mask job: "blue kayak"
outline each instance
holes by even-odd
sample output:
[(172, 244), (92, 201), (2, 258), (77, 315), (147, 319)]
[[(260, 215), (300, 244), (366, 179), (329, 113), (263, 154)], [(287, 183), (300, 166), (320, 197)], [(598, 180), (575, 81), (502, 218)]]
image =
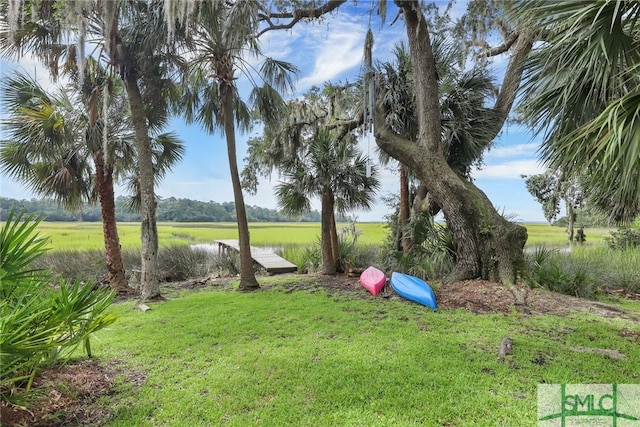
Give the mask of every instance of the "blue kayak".
[(437, 309), (436, 301), (434, 292), (428, 284), (420, 278), (397, 272), (393, 272), (392, 274), (390, 283), (397, 294), (404, 298), (426, 306), (434, 310)]

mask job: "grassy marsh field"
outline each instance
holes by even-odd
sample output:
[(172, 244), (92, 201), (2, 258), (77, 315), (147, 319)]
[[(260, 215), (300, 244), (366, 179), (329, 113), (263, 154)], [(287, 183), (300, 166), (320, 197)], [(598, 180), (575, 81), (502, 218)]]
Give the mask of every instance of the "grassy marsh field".
[[(102, 224), (95, 222), (74, 223), (70, 222), (42, 222), (37, 229), (44, 236), (50, 238), (50, 247), (53, 251), (62, 250), (85, 250), (100, 249), (104, 247), (102, 235)], [(158, 223), (159, 246), (185, 245), (196, 243), (209, 243), (217, 239), (238, 239), (237, 227), (236, 223)], [(255, 246), (282, 246), (288, 244), (311, 244), (320, 238), (320, 223), (250, 223), (251, 243)], [(140, 223), (117, 223), (122, 249), (140, 248)], [(386, 234), (386, 225), (382, 223), (360, 223), (355, 226), (361, 232), (359, 243), (378, 243), (383, 241)], [(347, 226), (343, 224), (338, 227)]]
[[(545, 245), (553, 247), (562, 247), (569, 246), (567, 234), (565, 227), (558, 226), (554, 226), (547, 224), (536, 223), (534, 224), (522, 224), (527, 228), (528, 234), (527, 246), (531, 247), (534, 246)], [(616, 227), (606, 228), (602, 227), (600, 228), (587, 228), (584, 230), (586, 235), (586, 241), (585, 246), (597, 246), (603, 244), (605, 239)]]
[[(66, 250), (83, 250), (103, 249), (102, 224), (95, 222), (42, 222), (37, 230), (50, 239), (50, 247), (53, 251)], [(193, 243), (209, 243), (217, 239), (237, 239), (237, 227), (235, 223), (158, 223), (159, 243), (161, 247), (176, 245), (187, 245)], [(251, 243), (255, 246), (263, 246), (278, 247), (288, 245), (308, 245), (318, 240), (320, 235), (320, 223), (250, 223)], [(527, 246), (531, 247), (544, 244), (553, 247), (562, 247), (568, 245), (565, 228), (544, 224), (524, 224), (527, 228), (529, 235)], [(386, 237), (387, 227), (385, 223), (356, 223), (356, 229), (360, 232), (358, 242), (364, 244), (381, 244)], [(121, 246), (125, 249), (140, 248), (140, 223), (119, 223), (118, 227)], [(607, 228), (585, 229), (587, 240), (586, 246), (600, 245), (611, 230)], [(339, 224), (338, 228), (345, 227), (349, 224)]]
[[(571, 251), (564, 250), (568, 245), (565, 228), (542, 224), (526, 224), (529, 235), (526, 254), (533, 266), (543, 267), (534, 269), (534, 280), (550, 289), (584, 297), (591, 297), (602, 291), (620, 289), (635, 292), (639, 289), (640, 275), (636, 265), (640, 249), (610, 251), (605, 240), (612, 229), (585, 229), (587, 240), (584, 245), (574, 245)], [(238, 267), (235, 260), (203, 255), (206, 259), (196, 260), (188, 249), (188, 244), (211, 243), (217, 239), (237, 239), (236, 223), (159, 223), (160, 261), (168, 277), (182, 278), (212, 274), (236, 274)], [(44, 222), (39, 224), (39, 232), (50, 239), (50, 252), (46, 266), (70, 280), (79, 275), (82, 279), (101, 277), (103, 269), (103, 243), (101, 223), (64, 223)], [(249, 223), (252, 246), (274, 248), (282, 256), (297, 266), (299, 272), (319, 271), (321, 260), (318, 244), (320, 231), (320, 223)], [(393, 259), (384, 243), (388, 232), (386, 223), (356, 223), (358, 234), (357, 245), (346, 251), (345, 256), (353, 266), (364, 268), (368, 265), (379, 265), (384, 268), (392, 268)], [(139, 269), (140, 228), (138, 223), (120, 223), (119, 227), (125, 265), (132, 271)], [(436, 267), (426, 273), (430, 279), (440, 276)], [(423, 260), (419, 268), (428, 269), (432, 260)], [(338, 229), (350, 228), (351, 224), (339, 224)]]

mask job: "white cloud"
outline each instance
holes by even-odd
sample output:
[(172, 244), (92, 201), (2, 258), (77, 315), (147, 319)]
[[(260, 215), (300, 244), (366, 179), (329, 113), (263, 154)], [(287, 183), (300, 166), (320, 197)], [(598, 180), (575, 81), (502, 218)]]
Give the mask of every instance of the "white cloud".
[[(292, 30), (271, 32), (263, 41), (265, 52), (274, 57), (294, 63), (302, 70), (297, 83), (297, 92), (303, 92), (313, 86), (345, 78), (355, 80), (361, 72), (365, 38), (369, 25), (370, 3), (348, 6), (356, 12), (351, 13), (337, 12), (324, 21), (298, 24)], [(386, 25), (382, 34), (379, 30), (379, 24), (371, 23), (374, 36), (374, 60), (386, 60), (391, 54), (393, 44), (401, 38), (407, 38), (401, 25), (390, 28)], [(377, 20), (376, 14), (373, 21)]]
[(498, 157), (496, 158), (513, 157), (530, 157), (535, 155), (539, 147), (539, 144), (527, 143), (522, 144), (518, 144), (514, 145), (491, 148), (487, 153), (485, 157), (487, 158), (491, 158)]
[(536, 159), (529, 159), (527, 160), (517, 160), (494, 165), (488, 165), (479, 170), (474, 170), (472, 173), (473, 178), (478, 179), (488, 178), (493, 179), (521, 179), (519, 175), (531, 175), (543, 173), (544, 169)]
[(319, 85), (327, 81), (332, 80), (351, 68), (358, 66), (362, 62), (364, 33), (349, 31), (345, 32), (333, 31), (325, 38), (320, 40), (320, 44), (317, 48), (316, 60), (312, 70), (308, 75), (299, 80), (298, 85), (298, 90), (303, 90), (314, 85)]

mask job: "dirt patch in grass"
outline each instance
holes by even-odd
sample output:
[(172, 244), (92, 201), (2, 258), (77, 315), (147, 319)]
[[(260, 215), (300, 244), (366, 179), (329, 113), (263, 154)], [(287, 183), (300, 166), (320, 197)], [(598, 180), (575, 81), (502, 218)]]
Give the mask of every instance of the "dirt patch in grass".
[[(432, 284), (435, 289), (436, 299), (440, 310), (464, 309), (477, 314), (494, 313), (501, 313), (508, 314), (515, 311), (533, 315), (552, 315), (564, 317), (573, 312), (585, 312), (598, 316), (608, 318), (618, 317), (640, 325), (640, 313), (622, 308), (617, 306), (555, 293), (542, 289), (531, 289), (525, 286), (516, 287), (517, 293), (524, 295), (524, 304), (518, 304), (513, 291), (509, 287), (484, 280), (467, 280), (446, 285), (436, 281)], [(331, 293), (338, 292), (346, 293), (353, 297), (364, 298), (375, 298), (360, 285), (357, 277), (348, 277), (344, 275), (329, 276), (318, 274), (313, 276), (315, 280), (305, 280), (292, 287), (300, 290), (305, 289), (322, 288)], [(389, 286), (388, 295), (388, 300), (402, 300), (409, 304), (413, 303), (399, 297)]]
[(518, 286), (516, 291), (524, 295), (524, 304), (517, 304), (512, 289), (503, 285), (482, 280), (469, 280), (446, 285), (438, 284), (436, 295), (440, 308), (445, 309), (463, 308), (478, 314), (494, 312), (509, 313), (515, 311), (536, 315), (545, 315), (566, 316), (573, 312), (585, 312), (602, 317), (617, 317), (640, 323), (640, 313), (630, 311), (617, 306), (556, 293), (541, 289), (533, 289), (523, 286)]
[(114, 393), (114, 387), (116, 379), (119, 375), (126, 375), (129, 382), (135, 386), (141, 385), (144, 381), (144, 375), (134, 372), (126, 372), (119, 361), (113, 360), (106, 364), (92, 359), (73, 362), (65, 365), (42, 370), (37, 374), (32, 387), (36, 392), (35, 400), (29, 404), (29, 409), (2, 401), (0, 405), (0, 418), (2, 426), (31, 426), (38, 427), (98, 425), (111, 418), (112, 414), (108, 409), (95, 404), (100, 397)]
[[(117, 360), (104, 365), (90, 359), (79, 362), (43, 371), (36, 378), (35, 387), (41, 390), (41, 400), (29, 410), (2, 403), (1, 425), (14, 426), (46, 426), (101, 425), (112, 416), (109, 410), (95, 404), (99, 397), (113, 393), (117, 375), (127, 375), (129, 381), (135, 385), (144, 382), (144, 377), (138, 373), (126, 372)], [(554, 293), (541, 289), (530, 289), (523, 286), (517, 290), (524, 295), (524, 304), (517, 304), (512, 290), (502, 285), (482, 280), (468, 280), (446, 285), (434, 283), (439, 310), (465, 309), (477, 314), (492, 313), (508, 314), (515, 311), (533, 315), (546, 315), (565, 316), (573, 312), (583, 312), (606, 318), (616, 317), (625, 319), (634, 324), (640, 324), (640, 313), (616, 306)], [(279, 289), (287, 292), (324, 290), (331, 294), (354, 298), (375, 298), (358, 283), (358, 278), (342, 275), (328, 276), (320, 274), (296, 275), (297, 274), (282, 275), (285, 284), (264, 284), (261, 291)], [(185, 290), (195, 291), (209, 289), (223, 291), (233, 291), (237, 277), (223, 278), (203, 278), (163, 284), (162, 293), (170, 299)], [(621, 329), (620, 335), (634, 342), (640, 342), (640, 333), (633, 328)], [(389, 287), (387, 298), (382, 298), (382, 293), (377, 297), (386, 300), (399, 300), (409, 304), (414, 304), (401, 298)], [(545, 355), (540, 355), (533, 363), (546, 364)]]

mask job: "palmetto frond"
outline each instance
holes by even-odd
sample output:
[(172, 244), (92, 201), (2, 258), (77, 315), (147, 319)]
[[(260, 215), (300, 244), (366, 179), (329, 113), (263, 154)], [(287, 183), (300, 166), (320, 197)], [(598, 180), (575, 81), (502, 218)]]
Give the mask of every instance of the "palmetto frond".
[(294, 64), (266, 57), (262, 63), (259, 74), (263, 78), (265, 82), (271, 86), (277, 91), (281, 93), (286, 93), (292, 91), (295, 83), (293, 78), (299, 70)]
[[(545, 134), (541, 151), (542, 157), (550, 166), (576, 174), (586, 171), (591, 176), (588, 194), (600, 194), (594, 201), (617, 221), (627, 221), (637, 214), (640, 201), (638, 127), (640, 98), (637, 93), (640, 82), (640, 3), (635, 1), (605, 1), (583, 2), (571, 0), (559, 2), (524, 2), (521, 11), (527, 19), (540, 23), (547, 35), (544, 44), (534, 52), (525, 84), (524, 101), (521, 110), (537, 133)], [(600, 187), (607, 190), (605, 197)]]
[(71, 99), (62, 91), (56, 98), (45, 92), (37, 82), (23, 75), (18, 74), (5, 79), (0, 85), (2, 92), (2, 103), (6, 108), (9, 116), (1, 122), (8, 138), (0, 143), (0, 164), (5, 173), (16, 178), (37, 194), (53, 198), (70, 208), (79, 208), (84, 200), (92, 200), (95, 195), (89, 182), (93, 170), (89, 155), (83, 142), (82, 132), (77, 132), (87, 126), (84, 117), (73, 108)]
[[(191, 83), (183, 95), (183, 107), (188, 121), (197, 121), (210, 133), (221, 130), (223, 121), (221, 104), (222, 86), (226, 86), (233, 91), (234, 107), (234, 118), (239, 130), (244, 131), (249, 129), (254, 119), (274, 120), (275, 114), (283, 112), (283, 101), (279, 93), (293, 89), (292, 74), (298, 71), (294, 65), (263, 56), (255, 36), (258, 19), (257, 15), (258, 7), (254, 1), (248, 0), (240, 2), (203, 2), (198, 4), (198, 10), (191, 10), (191, 21), (184, 15), (185, 25), (190, 25), (190, 42), (194, 56), (191, 62)], [(242, 99), (236, 88), (236, 80), (242, 76), (247, 77), (253, 88), (248, 104)], [(183, 11), (184, 5), (176, 2), (169, 2), (169, 8), (176, 12)], [(254, 67), (250, 60), (258, 57), (261, 61), (259, 68)], [(255, 117), (251, 113), (251, 108), (255, 110)]]
[(415, 140), (417, 137), (418, 127), (416, 115), (416, 105), (414, 92), (411, 59), (406, 47), (404, 44), (399, 44), (394, 48), (395, 56), (395, 62), (391, 63), (389, 62), (380, 65), (380, 67), (385, 76), (384, 101), (387, 106), (388, 113), (386, 116), (386, 121), (388, 125), (393, 131), (410, 139)]
[(305, 213), (311, 211), (311, 202), (308, 193), (292, 175), (284, 178), (289, 179), (275, 186), (275, 196), (279, 207), (284, 215), (297, 216)]
[(60, 12), (62, 2), (23, 2), (16, 2), (20, 7), (18, 20), (23, 23), (16, 28), (16, 22), (10, 22), (11, 17), (7, 10), (10, 6), (6, 2), (2, 2), (0, 16), (0, 56), (18, 58), (25, 52), (31, 52), (40, 57), (47, 58), (44, 62), (53, 78), (57, 78), (59, 71), (59, 64), (61, 59), (65, 65), (75, 61), (76, 45), (65, 43), (65, 34), (57, 17)]
[[(155, 184), (159, 184), (168, 172), (178, 163), (182, 160), (185, 152), (185, 148), (181, 139), (173, 132), (161, 134), (151, 138), (154, 173)], [(125, 187), (130, 195), (127, 207), (135, 211), (140, 211), (141, 196), (140, 179), (138, 173), (139, 168), (134, 166), (130, 171), (123, 179)]]
[(380, 188), (380, 183), (377, 176), (377, 171), (375, 167), (371, 166), (371, 172), (367, 175), (367, 164), (370, 160), (365, 156), (359, 153), (352, 159), (348, 173), (342, 176), (341, 185), (335, 189), (336, 207), (337, 211), (341, 214), (345, 214), (356, 209), (371, 209), (375, 200), (375, 194)]
[[(620, 222), (632, 221), (640, 212), (640, 91), (635, 91), (624, 96), (610, 104), (600, 115), (553, 144), (544, 145), (541, 150), (542, 156), (553, 166), (563, 168), (568, 174), (577, 176), (586, 172), (587, 182), (592, 189), (603, 187), (606, 191), (591, 190), (591, 200), (598, 206), (608, 211), (611, 219)], [(566, 157), (567, 153), (574, 153), (569, 161)], [(588, 140), (589, 150), (584, 146)]]
[[(85, 201), (93, 202), (96, 197), (93, 158), (103, 159), (103, 123), (101, 113), (93, 126), (90, 125), (81, 100), (73, 94), (72, 88), (61, 90), (54, 95), (47, 92), (34, 80), (20, 73), (1, 81), (2, 103), (10, 115), (1, 122), (9, 139), (0, 142), (0, 164), (4, 172), (20, 181), (37, 194), (53, 198), (69, 208), (80, 208)], [(126, 103), (121, 93), (112, 95), (109, 113), (110, 118), (107, 129), (109, 163), (113, 165), (116, 176), (126, 175), (137, 166), (137, 150)], [(184, 155), (184, 146), (174, 133), (164, 133), (152, 139), (153, 162), (156, 169), (155, 179), (159, 181)]]
[(348, 137), (336, 140), (331, 132), (320, 130), (308, 144), (305, 154), (280, 164), (284, 182), (276, 187), (276, 198), (281, 208), (287, 213), (299, 214), (310, 209), (309, 198), (321, 196), (324, 191), (329, 191), (335, 199), (335, 206), (339, 213), (344, 213), (360, 208), (370, 208), (374, 200), (375, 191), (379, 189), (379, 181), (374, 167), (368, 177), (366, 167), (368, 159), (360, 153), (354, 140)]
[(284, 113), (286, 110), (286, 104), (282, 97), (275, 88), (267, 84), (261, 87), (254, 87), (251, 93), (250, 100), (251, 104), (254, 106), (257, 113), (265, 122), (270, 123), (274, 122), (282, 118)]
[(178, 163), (182, 160), (185, 152), (185, 148), (181, 140), (178, 135), (172, 132), (164, 133), (152, 138), (152, 148), (154, 163), (155, 178), (157, 183)]
[(447, 152), (447, 159), (451, 167), (459, 174), (463, 176), (468, 176), (472, 165), (480, 160), (484, 151), (493, 139), (492, 123), (498, 120), (498, 114), (491, 108), (485, 105), (487, 100), (493, 95), (495, 87), (486, 70), (480, 69), (472, 69), (459, 75), (454, 81), (450, 82), (448, 90), (442, 91), (441, 100), (441, 116), (444, 148)]
[[(434, 57), (439, 76), (439, 83), (443, 148), (450, 166), (460, 175), (468, 176), (472, 165), (480, 160), (485, 149), (490, 143), (493, 136), (491, 123), (497, 119), (497, 113), (485, 104), (494, 96), (495, 88), (487, 70), (482, 68), (475, 68), (465, 72), (460, 66), (460, 60), (463, 50), (453, 43), (438, 36), (434, 36), (433, 41)], [(380, 69), (385, 77), (383, 98), (387, 108), (386, 121), (388, 126), (399, 135), (410, 140), (417, 140), (418, 126), (411, 58), (405, 46), (401, 44), (395, 47), (395, 62), (381, 64)], [(383, 156), (384, 162), (388, 160)]]
[(52, 150), (44, 157), (31, 151), (32, 147), (16, 141), (1, 141), (0, 146), (0, 160), (3, 172), (14, 177), (35, 193), (39, 195), (52, 198), (70, 209), (79, 209), (82, 205), (83, 201), (94, 200), (95, 196), (91, 183), (93, 168), (85, 153), (74, 151), (65, 151), (64, 147), (57, 147), (57, 154)]

